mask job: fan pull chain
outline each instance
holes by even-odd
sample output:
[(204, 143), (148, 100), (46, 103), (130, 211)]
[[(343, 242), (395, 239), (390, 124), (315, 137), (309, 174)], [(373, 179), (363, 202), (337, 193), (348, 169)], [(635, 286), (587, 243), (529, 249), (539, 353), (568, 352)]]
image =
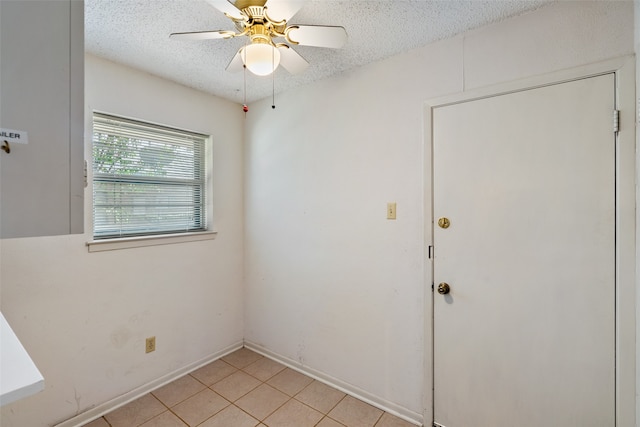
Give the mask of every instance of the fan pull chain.
[[(247, 104), (247, 94), (246, 85), (247, 80), (246, 75), (247, 71), (247, 67), (245, 63), (245, 59), (242, 60), (243, 64), (243, 73), (244, 87), (243, 104), (242, 108), (244, 112), (246, 118), (246, 114), (249, 110), (249, 108)], [(245, 52), (241, 52), (241, 56), (244, 53), (246, 56), (246, 50), (243, 51)], [(246, 48), (248, 44), (249, 43), (245, 42), (245, 50)]]
[(276, 50), (275, 46), (273, 50), (272, 48), (272, 71), (273, 69), (272, 76), (272, 109), (276, 109), (275, 102), (275, 52), (275, 48)]
[(243, 64), (243, 71), (244, 87), (244, 91), (243, 104), (242, 108), (245, 114), (245, 117), (249, 109), (247, 104), (246, 101), (246, 71), (247, 73), (246, 65)]

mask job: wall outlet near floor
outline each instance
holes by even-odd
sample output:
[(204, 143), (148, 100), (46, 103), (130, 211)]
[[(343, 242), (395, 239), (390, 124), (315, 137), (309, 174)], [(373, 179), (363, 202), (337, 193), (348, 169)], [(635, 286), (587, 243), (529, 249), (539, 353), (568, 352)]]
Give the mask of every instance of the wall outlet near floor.
[(156, 347), (156, 338), (157, 337), (154, 336), (146, 338), (146, 343), (145, 352), (148, 353), (155, 351)]

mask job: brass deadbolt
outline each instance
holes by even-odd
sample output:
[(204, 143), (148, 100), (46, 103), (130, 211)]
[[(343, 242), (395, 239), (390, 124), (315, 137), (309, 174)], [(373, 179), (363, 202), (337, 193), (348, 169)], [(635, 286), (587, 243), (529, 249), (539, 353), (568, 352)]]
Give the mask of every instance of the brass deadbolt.
[(450, 291), (450, 287), (447, 283), (443, 282), (444, 283), (440, 283), (437, 289), (438, 293), (442, 295), (448, 294)]
[(446, 229), (450, 226), (450, 220), (447, 218), (443, 217), (438, 219), (438, 224), (441, 228)]
[(10, 151), (10, 146), (8, 142), (8, 141), (4, 140), (0, 148), (8, 154), (9, 154), (11, 150)]

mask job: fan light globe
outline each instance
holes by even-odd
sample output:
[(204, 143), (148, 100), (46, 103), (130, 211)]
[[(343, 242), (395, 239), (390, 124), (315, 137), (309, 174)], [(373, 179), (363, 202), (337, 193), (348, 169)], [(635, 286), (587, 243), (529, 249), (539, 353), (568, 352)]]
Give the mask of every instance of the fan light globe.
[(264, 43), (256, 43), (243, 47), (241, 54), (242, 60), (248, 70), (257, 75), (261, 76), (265, 76), (273, 73), (280, 63), (280, 51), (271, 45)]

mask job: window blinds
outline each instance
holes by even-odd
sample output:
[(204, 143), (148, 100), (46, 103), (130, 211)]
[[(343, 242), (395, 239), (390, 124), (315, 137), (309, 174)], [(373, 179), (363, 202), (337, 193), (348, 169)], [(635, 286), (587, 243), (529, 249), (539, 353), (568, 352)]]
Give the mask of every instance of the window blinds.
[(94, 239), (125, 237), (198, 231), (206, 229), (205, 200), (205, 149), (206, 135), (174, 129), (94, 112), (93, 121), (93, 213)]

